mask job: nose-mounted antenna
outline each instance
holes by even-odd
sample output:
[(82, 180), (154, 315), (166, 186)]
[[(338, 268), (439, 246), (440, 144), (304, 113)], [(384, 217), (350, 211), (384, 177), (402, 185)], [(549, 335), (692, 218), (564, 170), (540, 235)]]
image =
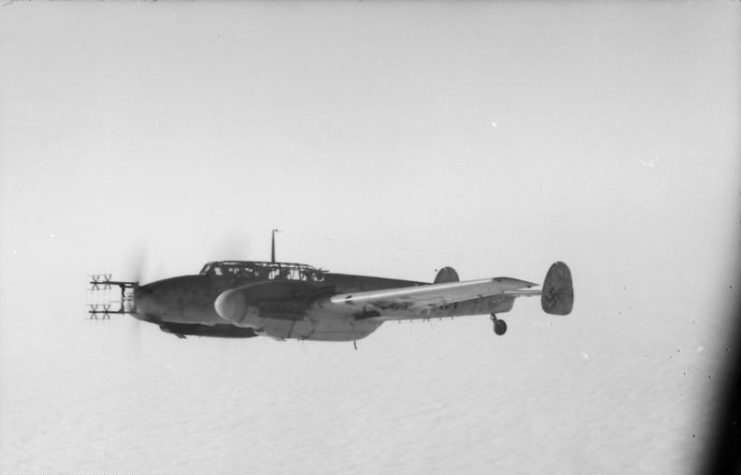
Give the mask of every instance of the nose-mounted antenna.
[(134, 312), (134, 292), (138, 286), (138, 282), (118, 281), (112, 279), (112, 274), (96, 274), (90, 276), (91, 291), (97, 293), (102, 291), (107, 293), (104, 297), (110, 296), (107, 292), (114, 286), (119, 287), (120, 293), (119, 308), (112, 308), (110, 302), (90, 304), (88, 312), (90, 319), (96, 319), (100, 316), (104, 319), (110, 319), (110, 314), (130, 314)]
[(278, 229), (272, 229), (271, 242), (271, 262), (274, 263), (276, 262), (275, 255), (275, 234), (281, 231)]

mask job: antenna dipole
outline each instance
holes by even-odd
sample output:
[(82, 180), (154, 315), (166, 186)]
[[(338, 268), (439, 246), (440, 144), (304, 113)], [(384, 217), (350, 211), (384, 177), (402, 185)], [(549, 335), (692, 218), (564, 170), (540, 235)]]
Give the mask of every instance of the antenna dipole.
[(271, 262), (274, 263), (276, 262), (275, 257), (275, 233), (277, 232), (281, 232), (279, 231), (281, 230), (273, 228), (275, 229), (272, 229), (271, 244)]

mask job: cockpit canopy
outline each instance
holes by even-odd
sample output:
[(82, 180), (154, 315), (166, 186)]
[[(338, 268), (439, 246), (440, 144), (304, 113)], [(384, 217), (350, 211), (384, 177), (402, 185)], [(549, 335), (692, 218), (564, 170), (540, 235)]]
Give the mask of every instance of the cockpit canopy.
[(324, 271), (305, 264), (278, 262), (240, 261), (216, 261), (206, 263), (200, 271), (200, 275), (207, 275), (213, 277), (242, 278), (260, 280), (294, 280), (318, 282), (324, 280)]

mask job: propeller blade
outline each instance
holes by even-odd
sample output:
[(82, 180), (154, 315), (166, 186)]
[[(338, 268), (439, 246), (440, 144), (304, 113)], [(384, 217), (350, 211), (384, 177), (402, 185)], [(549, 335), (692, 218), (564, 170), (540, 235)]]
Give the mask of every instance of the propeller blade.
[(134, 353), (138, 355), (140, 353), (142, 344), (142, 334), (144, 323), (137, 318), (130, 318), (128, 325), (130, 325), (128, 333), (128, 337), (130, 346), (134, 348)]
[(123, 273), (125, 280), (129, 280), (137, 283), (137, 285), (141, 284), (147, 277), (147, 265), (148, 261), (147, 254), (147, 250), (145, 244), (140, 244), (132, 251), (130, 253), (125, 265), (126, 272)]

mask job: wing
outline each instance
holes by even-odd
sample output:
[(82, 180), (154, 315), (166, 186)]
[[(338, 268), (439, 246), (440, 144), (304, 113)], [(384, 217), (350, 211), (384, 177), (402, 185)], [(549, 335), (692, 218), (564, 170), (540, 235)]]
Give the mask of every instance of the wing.
[[(509, 304), (505, 311), (509, 310), (515, 297), (524, 296), (536, 296), (541, 294), (541, 290), (535, 288), (537, 284), (518, 279), (503, 277), (495, 278), (390, 289), (341, 294), (335, 295), (330, 298), (331, 303), (340, 307), (348, 313), (367, 316), (368, 318), (383, 317), (390, 319), (398, 319), (434, 316), (431, 312), (441, 309), (450, 310), (451, 304), (466, 303), (459, 307), (455, 305), (456, 314), (469, 315), (477, 313), (489, 313), (499, 304), (500, 309), (503, 302)], [(452, 312), (445, 312), (446, 316)]]

